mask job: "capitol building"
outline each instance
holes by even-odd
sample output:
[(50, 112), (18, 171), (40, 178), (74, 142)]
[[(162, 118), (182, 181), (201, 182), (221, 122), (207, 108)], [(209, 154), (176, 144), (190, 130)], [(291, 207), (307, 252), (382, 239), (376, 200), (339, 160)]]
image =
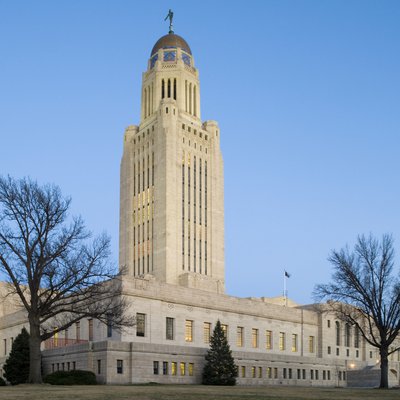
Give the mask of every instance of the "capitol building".
[[(157, 41), (149, 53), (147, 68), (142, 77), (140, 124), (127, 126), (123, 138), (123, 151), (120, 176), (120, 218), (119, 263), (123, 269), (123, 294), (129, 303), (129, 312), (136, 317), (136, 325), (120, 332), (93, 319), (83, 319), (67, 330), (58, 332), (53, 338), (43, 343), (42, 360), (44, 374), (59, 370), (83, 369), (93, 371), (100, 383), (115, 384), (148, 383), (200, 384), (205, 357), (216, 321), (220, 320), (238, 367), (238, 385), (358, 386), (378, 386), (380, 377), (379, 354), (362, 337), (354, 327), (339, 320), (322, 305), (299, 305), (287, 298), (237, 298), (225, 292), (224, 231), (224, 173), (220, 142), (225, 137), (215, 120), (201, 120), (201, 95), (199, 74), (190, 45), (172, 30)], [(23, 326), (28, 328), (26, 313), (9, 299), (5, 299), (0, 306), (0, 375), (13, 341)], [(399, 352), (391, 355), (389, 366), (389, 381), (392, 386), (399, 384)]]

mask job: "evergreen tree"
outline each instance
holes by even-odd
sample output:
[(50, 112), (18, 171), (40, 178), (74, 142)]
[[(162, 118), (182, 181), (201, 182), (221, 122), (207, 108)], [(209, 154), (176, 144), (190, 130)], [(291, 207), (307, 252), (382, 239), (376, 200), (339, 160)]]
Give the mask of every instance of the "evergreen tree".
[(238, 372), (237, 366), (236, 366), (226, 337), (219, 320), (218, 320), (214, 329), (210, 342), (210, 348), (205, 358), (206, 362), (203, 372), (203, 379), (202, 383), (208, 385), (235, 385)]
[(15, 385), (28, 382), (30, 361), (29, 338), (29, 334), (25, 328), (22, 328), (21, 332), (15, 339), (13, 343), (11, 351), (4, 365), (5, 377), (12, 385)]

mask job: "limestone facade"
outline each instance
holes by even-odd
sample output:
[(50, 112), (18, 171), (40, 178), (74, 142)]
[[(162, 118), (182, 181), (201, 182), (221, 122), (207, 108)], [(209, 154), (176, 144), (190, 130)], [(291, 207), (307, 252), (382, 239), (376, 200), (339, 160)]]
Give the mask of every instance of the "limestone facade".
[[(376, 351), (350, 327), (337, 320), (334, 316), (313, 306), (300, 306), (285, 298), (237, 298), (224, 293), (224, 216), (223, 163), (220, 148), (220, 129), (215, 121), (201, 121), (199, 72), (195, 67), (192, 53), (184, 39), (172, 33), (161, 38), (153, 48), (142, 83), (141, 124), (129, 126), (125, 132), (121, 171), (120, 206), (120, 263), (123, 274), (123, 294), (129, 301), (131, 313), (136, 316), (136, 327), (119, 332), (95, 320), (85, 319), (43, 343), (43, 368), (45, 374), (57, 370), (86, 369), (95, 372), (100, 382), (121, 384), (150, 382), (191, 384), (200, 383), (204, 359), (215, 324), (219, 319), (223, 325), (239, 370), (238, 384), (276, 384), (332, 386), (346, 386), (348, 375), (359, 385), (362, 379), (351, 372), (357, 371), (369, 376), (379, 370)], [(27, 323), (24, 312), (8, 304), (0, 308), (0, 372), (11, 347), (12, 340)], [(390, 361), (391, 385), (399, 385), (399, 353), (395, 352)]]

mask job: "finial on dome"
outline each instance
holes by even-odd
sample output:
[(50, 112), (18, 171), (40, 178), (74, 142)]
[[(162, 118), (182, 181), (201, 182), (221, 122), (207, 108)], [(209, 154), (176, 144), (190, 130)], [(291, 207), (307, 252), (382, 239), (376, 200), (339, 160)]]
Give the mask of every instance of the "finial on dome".
[(173, 29), (173, 25), (172, 20), (173, 22), (173, 16), (174, 14), (172, 10), (170, 8), (167, 16), (166, 16), (164, 20), (165, 20), (169, 19), (170, 23), (169, 21), (169, 34), (173, 34), (174, 33)]

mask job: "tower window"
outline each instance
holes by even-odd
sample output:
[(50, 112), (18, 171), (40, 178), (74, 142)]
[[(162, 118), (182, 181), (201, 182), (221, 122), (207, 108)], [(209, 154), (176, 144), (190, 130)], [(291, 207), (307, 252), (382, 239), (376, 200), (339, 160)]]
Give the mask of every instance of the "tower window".
[(161, 88), (161, 98), (164, 99), (165, 97), (165, 83), (164, 79), (162, 79)]
[(168, 80), (167, 93), (167, 97), (170, 98), (171, 96), (171, 81), (169, 78)]

